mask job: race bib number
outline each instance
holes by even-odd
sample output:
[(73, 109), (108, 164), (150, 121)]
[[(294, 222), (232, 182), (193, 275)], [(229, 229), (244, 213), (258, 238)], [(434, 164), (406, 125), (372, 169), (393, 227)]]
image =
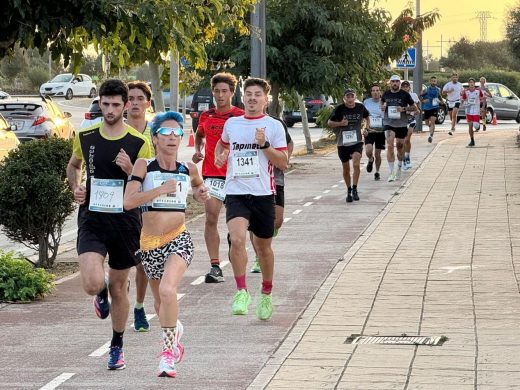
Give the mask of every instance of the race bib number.
[(342, 132), (342, 136), (343, 146), (346, 146), (358, 143), (358, 135), (356, 130), (347, 130)]
[(91, 211), (109, 213), (123, 213), (124, 180), (116, 179), (97, 179), (93, 177), (91, 178), (90, 197), (89, 205), (88, 209)]
[(382, 128), (382, 118), (380, 117), (376, 117), (370, 116), (370, 127), (373, 128)]
[(439, 100), (438, 98), (434, 98), (432, 101), (432, 106), (438, 106), (439, 104)]
[(209, 178), (205, 179), (205, 185), (208, 189), (209, 195), (221, 201), (224, 201), (225, 197), (224, 187), (225, 183), (225, 180), (213, 178)]
[(161, 186), (166, 180), (176, 180), (177, 183), (176, 192), (161, 195), (152, 200), (152, 208), (173, 209), (186, 209), (187, 201), (187, 197), (190, 185), (189, 175), (183, 174), (175, 174), (171, 173), (155, 172), (153, 178), (153, 184), (154, 188)]
[(388, 106), (388, 118), (391, 119), (399, 119), (401, 118), (401, 114), (402, 113), (398, 112), (398, 106)]
[(236, 152), (233, 156), (232, 162), (233, 172), (233, 177), (238, 178), (251, 178), (260, 176), (260, 171), (258, 151), (256, 149), (251, 151), (244, 151)]
[(468, 100), (468, 104), (471, 105), (475, 105), (476, 103), (476, 98), (474, 97), (469, 97)]

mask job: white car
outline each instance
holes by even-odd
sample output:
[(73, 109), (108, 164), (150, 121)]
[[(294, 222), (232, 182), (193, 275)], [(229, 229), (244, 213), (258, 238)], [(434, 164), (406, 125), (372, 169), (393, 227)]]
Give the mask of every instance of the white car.
[(97, 95), (97, 89), (90, 76), (83, 74), (74, 75), (70, 73), (63, 74), (59, 74), (50, 81), (41, 85), (40, 90), (40, 95), (63, 96), (68, 100), (72, 99), (75, 96), (87, 96), (92, 98)]

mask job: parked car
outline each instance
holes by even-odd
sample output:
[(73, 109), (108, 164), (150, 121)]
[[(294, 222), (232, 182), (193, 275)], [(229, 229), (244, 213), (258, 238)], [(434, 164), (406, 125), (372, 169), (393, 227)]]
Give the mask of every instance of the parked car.
[(8, 93), (0, 90), (0, 100), (7, 99), (11, 97)]
[(14, 132), (21, 142), (39, 138), (58, 137), (68, 139), (73, 138), (75, 130), (69, 119), (72, 115), (68, 112), (62, 112), (50, 97), (43, 96), (39, 98), (27, 98), (9, 99), (0, 101), (0, 112), (10, 124), (16, 126)]
[(63, 96), (68, 100), (72, 99), (75, 96), (85, 96), (93, 98), (97, 93), (97, 89), (90, 76), (83, 74), (72, 75), (72, 72), (58, 75), (48, 82), (41, 85), (40, 90), (40, 94), (44, 95), (59, 96)]
[[(197, 90), (193, 96), (190, 115), (192, 119), (192, 127), (195, 131), (197, 128), (200, 115), (203, 112), (215, 107), (215, 104), (211, 89), (208, 87), (204, 87)], [(237, 85), (235, 92), (232, 98), (232, 105), (237, 107), (244, 108), (244, 105), (242, 101), (242, 90), (240, 85)]]
[[(184, 110), (184, 104), (186, 104), (186, 112), (188, 115), (191, 111), (191, 107), (193, 99), (193, 94), (186, 96), (186, 103), (183, 96), (179, 96), (178, 102), (179, 108), (179, 112), (183, 112)], [(170, 89), (164, 89), (162, 93), (163, 101), (165, 106), (165, 110), (168, 111), (170, 110)], [(152, 103), (153, 101), (153, 96), (152, 98)]]
[[(84, 113), (84, 118), (81, 123), (80, 127), (83, 128), (89, 127), (93, 125), (102, 121), (103, 119), (103, 115), (99, 103), (99, 97), (96, 97), (91, 103), (87, 112)], [(152, 105), (147, 109), (146, 118), (149, 122), (154, 118), (155, 112)], [(125, 110), (124, 115), (125, 119), (127, 116), (127, 111)]]
[[(493, 83), (487, 82), (486, 86), (492, 96), (487, 98), (487, 105), (486, 122), (490, 124), (495, 113), (498, 120), (516, 120), (517, 123), (520, 123), (520, 101), (519, 97), (503, 84), (497, 83)], [(465, 108), (462, 104), (457, 115), (457, 121), (466, 117)], [(463, 82), (463, 87), (467, 89), (469, 84)], [(475, 85), (478, 87), (478, 83)]]
[(0, 162), (4, 159), (10, 151), (18, 147), (19, 141), (17, 137), (14, 132), (16, 129), (16, 125), (11, 125), (0, 113)]
[[(304, 98), (308, 121), (310, 123), (316, 123), (316, 115), (319, 110), (324, 107), (333, 104), (332, 98), (327, 98), (323, 95), (316, 97), (306, 97)], [(282, 118), (288, 127), (293, 127), (295, 123), (302, 121), (301, 114), (300, 110), (284, 110), (282, 114)]]

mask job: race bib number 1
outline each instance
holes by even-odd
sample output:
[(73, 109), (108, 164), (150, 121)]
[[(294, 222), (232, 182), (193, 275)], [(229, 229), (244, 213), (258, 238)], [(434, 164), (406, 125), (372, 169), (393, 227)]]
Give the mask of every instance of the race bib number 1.
[(473, 105), (476, 104), (476, 99), (475, 97), (472, 97), (468, 98), (468, 103), (469, 105)]
[(152, 200), (152, 208), (175, 209), (186, 209), (187, 201), (187, 196), (190, 185), (189, 176), (184, 174), (175, 174), (171, 173), (155, 172), (153, 178), (154, 189), (160, 186), (167, 180), (176, 180), (177, 184), (176, 192), (172, 193), (164, 194)]
[(397, 111), (398, 107), (399, 106), (388, 106), (388, 118), (391, 119), (400, 119), (401, 117), (401, 113)]
[(432, 101), (432, 106), (438, 106), (439, 104), (439, 100), (438, 98), (434, 98)]
[(249, 151), (244, 151), (236, 152), (233, 156), (232, 162), (233, 170), (233, 177), (238, 178), (251, 178), (260, 176), (260, 172), (258, 150), (251, 150)]
[(207, 178), (205, 181), (205, 185), (208, 189), (209, 193), (209, 195), (221, 201), (224, 201), (225, 197), (224, 184), (225, 186), (225, 180), (214, 178)]
[(123, 213), (124, 180), (116, 179), (97, 179), (93, 177), (91, 178), (90, 197), (89, 205), (88, 209), (91, 211), (109, 213)]

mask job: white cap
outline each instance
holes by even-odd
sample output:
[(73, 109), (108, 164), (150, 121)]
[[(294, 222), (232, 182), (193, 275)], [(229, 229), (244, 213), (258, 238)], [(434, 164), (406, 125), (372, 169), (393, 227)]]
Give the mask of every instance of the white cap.
[(391, 76), (390, 81), (401, 81), (400, 76), (395, 74)]

